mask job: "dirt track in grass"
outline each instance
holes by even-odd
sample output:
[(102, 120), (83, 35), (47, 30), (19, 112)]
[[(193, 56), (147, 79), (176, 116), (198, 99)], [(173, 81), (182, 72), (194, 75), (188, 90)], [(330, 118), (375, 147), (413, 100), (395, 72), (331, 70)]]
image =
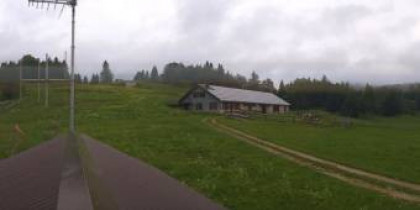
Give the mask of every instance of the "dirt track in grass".
[(211, 119), (205, 119), (205, 122), (219, 131), (226, 133), (236, 138), (273, 154), (278, 155), (291, 161), (307, 167), (326, 175), (342, 181), (352, 185), (364, 188), (399, 199), (412, 202), (420, 203), (420, 184), (403, 181), (355, 168), (350, 167), (333, 161), (323, 159), (282, 146), (272, 143), (235, 129), (220, 123), (214, 118)]

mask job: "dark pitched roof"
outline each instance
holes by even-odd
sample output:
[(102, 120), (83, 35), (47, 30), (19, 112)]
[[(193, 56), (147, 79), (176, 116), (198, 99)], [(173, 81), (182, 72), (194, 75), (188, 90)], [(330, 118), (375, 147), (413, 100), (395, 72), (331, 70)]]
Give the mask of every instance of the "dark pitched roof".
[(64, 145), (64, 140), (56, 139), (43, 144), (28, 151), (7, 159), (0, 160), (0, 209), (56, 209), (57, 205), (61, 173), (62, 157), (62, 152)]
[[(202, 210), (225, 209), (155, 168), (88, 137), (82, 135), (80, 143), (85, 145), (80, 153), (76, 147), (63, 137), (50, 141), (8, 159), (0, 160), (0, 209), (35, 209), (39, 210), (48, 209), (92, 209), (84, 201), (90, 202), (99, 209), (181, 209)], [(79, 173), (79, 167), (83, 167), (83, 177), (87, 178), (89, 190), (93, 196), (85, 195), (81, 193), (74, 194), (76, 188), (85, 187), (82, 183), (68, 183), (72, 180), (74, 168)], [(79, 155), (80, 160), (72, 155)], [(77, 177), (76, 181), (81, 180)]]
[(161, 171), (147, 164), (136, 158), (131, 157), (116, 150), (111, 147), (101, 143), (86, 136), (82, 137), (86, 144), (86, 148), (90, 151), (91, 156), (96, 168), (98, 171), (96, 178), (101, 180), (111, 193), (119, 209), (168, 209), (191, 210), (220, 210), (224, 208), (201, 195), (167, 175)]
[(231, 88), (219, 86), (212, 85), (200, 84), (199, 86), (207, 91), (221, 101), (228, 102), (235, 102), (250, 103), (259, 104), (280, 105), (289, 106), (290, 104), (281, 98), (272, 93), (257, 91), (241, 89)]

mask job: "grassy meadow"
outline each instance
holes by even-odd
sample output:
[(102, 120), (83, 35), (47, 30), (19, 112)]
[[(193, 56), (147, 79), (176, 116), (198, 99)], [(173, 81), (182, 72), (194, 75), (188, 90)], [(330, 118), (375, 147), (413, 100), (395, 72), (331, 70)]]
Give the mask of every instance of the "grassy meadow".
[[(210, 117), (221, 117), (210, 114), (192, 113), (168, 106), (184, 94), (188, 87), (171, 86), (160, 84), (140, 84), (139, 87), (129, 88), (118, 86), (83, 85), (77, 86), (77, 129), (123, 152), (149, 163), (214, 200), (231, 209), (420, 209), (419, 205), (405, 202), (346, 184), (290, 162), (249, 145), (217, 131), (207, 125), (203, 120)], [(396, 119), (377, 119), (359, 124), (349, 129), (330, 127), (325, 128), (265, 120), (236, 120), (221, 118), (222, 122), (278, 143), (326, 157), (334, 159), (364, 168), (371, 165), (369, 169), (381, 172), (387, 172), (398, 169), (406, 172), (390, 173), (395, 176), (415, 180), (416, 166), (401, 164), (403, 159), (409, 160), (411, 165), (418, 155), (418, 143), (412, 122), (420, 122), (417, 118), (404, 117)], [(34, 86), (26, 86), (25, 96), (20, 103), (10, 108), (0, 110), (0, 158), (5, 158), (9, 156), (16, 142), (21, 142), (15, 151), (23, 151), (55, 136), (67, 130), (68, 110), (68, 89), (64, 86), (53, 86), (50, 95), (50, 107), (46, 108), (36, 101), (36, 91)], [(384, 132), (393, 132), (400, 138), (394, 142), (392, 136), (384, 134), (376, 136), (380, 130)], [(359, 136), (363, 136), (369, 143), (361, 146)], [(408, 120), (412, 123), (408, 127), (398, 124)], [(16, 134), (16, 124), (25, 134)], [(358, 158), (352, 157), (358, 153), (363, 156)], [(364, 156), (370, 159), (362, 164)], [(398, 135), (397, 130), (406, 131)], [(328, 136), (328, 140), (322, 140), (324, 136)], [(411, 154), (410, 158), (403, 155)], [(376, 145), (378, 141), (383, 143)]]
[(238, 120), (225, 118), (219, 119), (225, 124), (266, 140), (313, 155), (377, 173), (413, 182), (420, 183), (420, 164), (417, 163), (420, 159), (420, 116), (401, 116), (393, 118), (374, 118), (362, 120), (355, 120), (350, 127), (340, 125), (340, 124), (332, 126), (310, 125), (304, 123), (282, 122), (273, 119), (269, 120), (261, 118), (249, 120)]

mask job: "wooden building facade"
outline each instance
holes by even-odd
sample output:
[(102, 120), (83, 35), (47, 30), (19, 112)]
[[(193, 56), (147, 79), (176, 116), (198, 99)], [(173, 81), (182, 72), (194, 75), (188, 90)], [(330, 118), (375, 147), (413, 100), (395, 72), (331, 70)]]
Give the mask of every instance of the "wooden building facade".
[(290, 104), (281, 98), (272, 93), (224, 87), (220, 86), (200, 84), (186, 93), (178, 102), (187, 110), (219, 112), (223, 113), (228, 112), (258, 112), (266, 114), (279, 113), (277, 114), (285, 113), (289, 111)]

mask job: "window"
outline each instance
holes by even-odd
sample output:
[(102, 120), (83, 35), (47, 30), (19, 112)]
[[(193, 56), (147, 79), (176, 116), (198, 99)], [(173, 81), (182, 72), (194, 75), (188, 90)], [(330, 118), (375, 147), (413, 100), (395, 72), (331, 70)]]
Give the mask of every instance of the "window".
[(266, 114), (267, 112), (267, 106), (263, 104), (259, 105), (261, 106), (262, 112), (262, 113)]
[(253, 105), (251, 104), (246, 105), (248, 106), (248, 111), (252, 111)]
[(229, 110), (229, 104), (227, 103), (223, 103), (223, 109), (225, 110)]
[(193, 94), (193, 98), (204, 98), (205, 96), (205, 91), (201, 89), (198, 89), (194, 91)]
[(190, 110), (192, 106), (190, 105), (192, 104), (186, 103), (184, 105), (184, 109), (186, 110)]
[(214, 102), (211, 102), (209, 106), (210, 108), (210, 110), (218, 110), (218, 103)]
[(236, 110), (240, 110), (240, 104), (239, 103), (235, 103), (234, 105), (233, 103), (233, 109)]
[(223, 106), (224, 109), (227, 110), (240, 110), (240, 104), (238, 103), (224, 103)]
[(202, 110), (203, 108), (202, 104), (200, 103), (199, 103), (195, 104), (196, 111), (197, 110)]

